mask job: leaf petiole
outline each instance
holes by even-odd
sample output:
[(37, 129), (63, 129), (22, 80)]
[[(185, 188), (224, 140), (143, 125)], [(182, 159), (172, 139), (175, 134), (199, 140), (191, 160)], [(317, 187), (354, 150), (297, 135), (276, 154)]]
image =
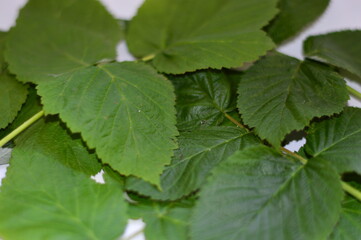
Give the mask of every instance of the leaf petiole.
[(347, 89), (349, 93), (356, 97), (360, 100), (361, 100), (361, 93), (359, 92), (355, 89), (349, 86), (347, 86)]
[[(341, 184), (344, 191), (351, 195), (358, 200), (361, 201), (361, 191), (353, 187), (347, 183), (343, 181), (341, 181)], [(300, 155), (287, 149), (283, 147), (281, 147), (281, 149), (284, 153), (297, 159), (303, 164), (307, 164), (308, 160), (304, 158)], [(224, 113), (227, 118), (232, 122), (238, 126), (242, 128), (245, 128), (245, 126), (240, 123), (229, 115), (225, 113)], [(360, 100), (361, 98), (361, 93), (360, 95)]]
[(38, 120), (43, 116), (44, 116), (44, 111), (40, 111), (32, 117), (26, 121), (21, 125), (5, 137), (4, 138), (0, 140), (0, 147), (4, 146), (4, 145), (15, 137), (22, 132), (27, 128), (32, 125), (32, 124)]
[(144, 62), (152, 60), (155, 56), (155, 54), (151, 54), (146, 56), (142, 58), (141, 57), (141, 61), (146, 61)]

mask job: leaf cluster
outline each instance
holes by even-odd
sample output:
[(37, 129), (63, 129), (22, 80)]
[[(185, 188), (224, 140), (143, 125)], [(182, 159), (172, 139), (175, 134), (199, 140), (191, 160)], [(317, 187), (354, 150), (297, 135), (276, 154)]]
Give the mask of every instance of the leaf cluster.
[[(348, 30), (310, 37), (304, 43), (305, 59), (298, 59), (276, 52), (277, 47), (297, 34), (320, 15), (328, 6), (329, 0), (196, 0), (146, 0), (135, 17), (124, 26), (117, 20), (96, 0), (30, 0), (20, 12), (15, 26), (8, 32), (0, 34), (0, 145), (13, 149), (6, 176), (0, 188), (0, 236), (5, 240), (40, 239), (118, 239), (124, 231), (128, 219), (142, 219), (146, 224), (144, 231), (147, 240), (226, 240), (240, 239), (319, 240), (358, 239), (361, 233), (361, 109), (347, 106), (350, 93), (361, 96), (347, 85), (345, 75), (361, 79), (361, 30)], [(123, 39), (136, 60), (123, 62), (116, 61), (116, 47)], [(306, 144), (297, 152), (288, 151), (284, 144), (294, 139), (295, 131), (306, 137)], [(104, 183), (97, 183), (90, 177), (103, 173)]]

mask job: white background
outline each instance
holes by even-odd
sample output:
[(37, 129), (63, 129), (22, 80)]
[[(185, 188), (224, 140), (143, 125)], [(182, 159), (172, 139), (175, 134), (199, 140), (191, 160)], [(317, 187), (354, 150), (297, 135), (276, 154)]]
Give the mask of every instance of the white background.
[[(361, 29), (361, 0), (331, 0), (331, 3), (324, 15), (320, 18), (314, 24), (309, 27), (300, 35), (292, 41), (279, 48), (279, 51), (292, 56), (302, 59), (302, 42), (307, 36), (347, 29)], [(107, 8), (116, 18), (129, 19), (135, 14), (137, 9), (144, 0), (101, 0)], [(8, 31), (10, 27), (14, 25), (18, 13), (18, 9), (26, 3), (26, 0), (0, 0), (0, 31)], [(132, 58), (126, 50), (125, 42), (118, 46), (118, 60), (132, 60)], [(125, 235), (129, 236), (144, 225), (138, 221), (136, 222), (132, 222), (128, 228)], [(288, 148), (294, 150), (298, 149), (305, 141), (299, 141), (301, 142), (289, 144)], [(0, 166), (0, 186), (1, 184), (1, 179), (5, 176), (7, 164)], [(350, 99), (349, 105), (361, 107), (360, 102), (354, 99)], [(348, 83), (352, 86), (361, 92), (361, 86), (357, 83)], [(141, 234), (136, 237), (132, 238), (132, 240), (145, 240)]]

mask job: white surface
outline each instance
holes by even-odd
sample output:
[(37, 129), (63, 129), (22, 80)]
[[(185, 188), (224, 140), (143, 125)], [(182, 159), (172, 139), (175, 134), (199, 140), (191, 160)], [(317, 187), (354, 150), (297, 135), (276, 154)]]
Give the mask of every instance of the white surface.
[[(334, 31), (346, 29), (361, 29), (361, 0), (333, 0), (327, 11), (319, 20), (291, 42), (279, 48), (279, 51), (292, 56), (302, 59), (302, 42), (307, 36)], [(144, 0), (102, 0), (106, 7), (116, 18), (129, 19), (135, 14), (137, 8)], [(0, 30), (6, 31), (13, 25), (14, 25), (17, 14), (19, 8), (25, 4), (26, 0), (0, 0)], [(118, 55), (118, 60), (131, 60), (133, 59), (127, 51), (124, 42), (117, 47)], [(130, 235), (144, 226), (143, 222), (137, 221), (131, 221), (124, 236), (129, 236)], [(294, 142), (290, 145), (286, 146), (291, 150), (297, 150), (300, 146), (304, 144), (304, 139), (298, 142)], [(0, 168), (0, 183), (5, 174), (7, 165), (2, 165)], [(361, 107), (360, 102), (353, 100), (348, 104)], [(352, 86), (361, 91), (361, 88), (359, 84), (352, 83)], [(144, 236), (137, 236), (131, 240), (143, 240)], [(97, 180), (101, 180), (98, 175)]]

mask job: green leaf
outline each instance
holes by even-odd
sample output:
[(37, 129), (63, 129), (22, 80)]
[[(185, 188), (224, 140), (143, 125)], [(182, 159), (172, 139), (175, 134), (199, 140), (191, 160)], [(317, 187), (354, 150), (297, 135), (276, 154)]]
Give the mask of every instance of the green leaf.
[(40, 98), (37, 94), (36, 90), (33, 86), (29, 86), (31, 87), (28, 87), (28, 94), (27, 98), (25, 102), (22, 106), (16, 117), (13, 122), (4, 129), (0, 131), (0, 139), (1, 139), (10, 133), (18, 127), (37, 113), (42, 110), (42, 106), (40, 102)]
[(360, 43), (361, 37), (361, 30), (356, 30), (354, 31), (347, 31), (335, 32), (323, 35), (313, 36), (308, 38), (304, 43), (304, 53), (307, 57), (337, 66), (346, 70), (361, 77), (361, 63), (359, 59), (361, 52), (361, 47)]
[(348, 195), (344, 201), (343, 200), (341, 214), (340, 218), (331, 235), (328, 239), (331, 240), (353, 240), (358, 239), (361, 235), (361, 203), (357, 200), (350, 197)]
[(112, 185), (105, 185), (99, 184), (90, 179), (88, 174), (82, 174), (82, 169), (96, 160), (94, 154), (88, 154), (86, 149), (81, 145), (79, 140), (72, 140), (57, 123), (46, 123), (39, 132), (35, 131), (28, 139), (14, 149), (6, 177), (3, 181), (0, 194), (0, 236), (6, 239), (18, 240), (29, 239), (88, 239), (111, 240), (120, 236), (126, 224), (126, 206), (122, 196), (122, 191)]
[(175, 155), (171, 164), (166, 167), (161, 177), (161, 183), (162, 191), (159, 191), (155, 186), (136, 178), (128, 178), (126, 184), (126, 188), (144, 195), (160, 200), (175, 200), (187, 195), (201, 187), (204, 183), (209, 173), (215, 166), (238, 150), (259, 143), (256, 137), (245, 130), (234, 127), (210, 127), (181, 133), (178, 139), (180, 148), (175, 151)]
[(154, 56), (153, 64), (161, 72), (177, 74), (207, 68), (238, 67), (244, 63), (253, 61), (274, 47), (272, 42), (261, 29), (276, 13), (276, 0), (226, 0), (177, 0), (173, 1), (165, 0), (147, 0), (139, 10), (137, 16), (130, 22), (126, 37), (129, 50), (138, 58)]
[(325, 120), (319, 123), (314, 123), (308, 133), (304, 150), (309, 156), (320, 158), (331, 162), (332, 166), (336, 168), (338, 172), (342, 173), (348, 171), (355, 171), (361, 174), (361, 164), (360, 160), (361, 152), (361, 109), (357, 108), (346, 108), (342, 114), (329, 120)]
[(341, 112), (349, 97), (344, 80), (340, 76), (327, 66), (311, 61), (306, 61), (302, 62), (294, 58), (276, 53), (262, 59), (246, 72), (243, 76), (240, 82), (238, 92), (239, 93), (238, 106), (244, 123), (251, 127), (255, 127), (255, 131), (260, 137), (265, 139), (275, 146), (279, 146), (284, 136), (294, 130), (299, 130), (307, 126), (312, 118), (319, 117), (336, 113)]
[(125, 175), (135, 175), (154, 184), (159, 184), (159, 177), (163, 170), (165, 165), (170, 163), (173, 151), (177, 146), (174, 139), (178, 133), (175, 126), (176, 121), (175, 112), (175, 98), (172, 84), (152, 68), (143, 63), (123, 62), (88, 67), (71, 73), (58, 76), (54, 80), (39, 83), (38, 89), (44, 105), (44, 109), (47, 114), (60, 114), (61, 119), (66, 122), (70, 129), (74, 132), (80, 132), (90, 148), (95, 148), (103, 163), (107, 163), (115, 170)]
[(207, 185), (202, 189), (200, 199), (196, 205), (192, 219), (191, 232), (192, 239), (201, 240), (240, 239), (275, 239), (279, 240), (300, 239), (325, 239), (331, 232), (339, 217), (340, 205), (343, 195), (338, 174), (325, 162), (321, 160), (309, 161), (305, 166), (279, 155), (276, 151), (263, 146), (249, 148), (243, 151), (239, 151), (215, 169)]
[(179, 130), (190, 130), (196, 128), (215, 125), (219, 125), (224, 122), (225, 118), (224, 114), (232, 111), (237, 108), (235, 103), (236, 95), (232, 88), (233, 87), (232, 83), (224, 71), (208, 70), (204, 70), (184, 75), (169, 76), (175, 88), (175, 92), (177, 97), (177, 102), (176, 106), (177, 112), (177, 125)]
[(288, 39), (294, 36), (306, 27), (312, 22), (316, 20), (325, 10), (329, 4), (330, 0), (280, 0), (278, 7), (280, 10), (279, 14), (277, 15), (265, 29), (268, 34), (273, 40), (275, 43), (279, 44)]
[(146, 225), (144, 233), (147, 240), (188, 240), (189, 230), (189, 222), (191, 215), (194, 202), (193, 200), (184, 200), (180, 202), (171, 202), (167, 203), (155, 202), (147, 200), (143, 200), (134, 205), (130, 205), (130, 210), (129, 210), (131, 218), (142, 218)]
[(0, 114), (1, 112), (0, 119), (0, 129), (4, 128), (15, 119), (22, 105), (26, 100), (28, 92), (26, 86), (17, 81), (15, 77), (11, 75), (5, 70), (0, 75)]
[(5, 41), (8, 33), (0, 32), (0, 114), (0, 129), (4, 128), (13, 121), (25, 100), (28, 93), (27, 91), (27, 87), (17, 81), (15, 77), (8, 72), (7, 68), (7, 64), (6, 64), (3, 56), (5, 47)]
[(104, 59), (115, 59), (115, 48), (121, 37), (121, 31), (118, 23), (98, 1), (94, 0), (85, 0), (81, 1), (77, 0), (31, 0), (21, 11), (16, 23), (16, 27), (11, 30), (7, 44), (6, 58), (10, 66), (10, 70), (18, 75), (20, 81), (37, 83), (55, 76), (78, 69), (83, 67), (92, 65)]

